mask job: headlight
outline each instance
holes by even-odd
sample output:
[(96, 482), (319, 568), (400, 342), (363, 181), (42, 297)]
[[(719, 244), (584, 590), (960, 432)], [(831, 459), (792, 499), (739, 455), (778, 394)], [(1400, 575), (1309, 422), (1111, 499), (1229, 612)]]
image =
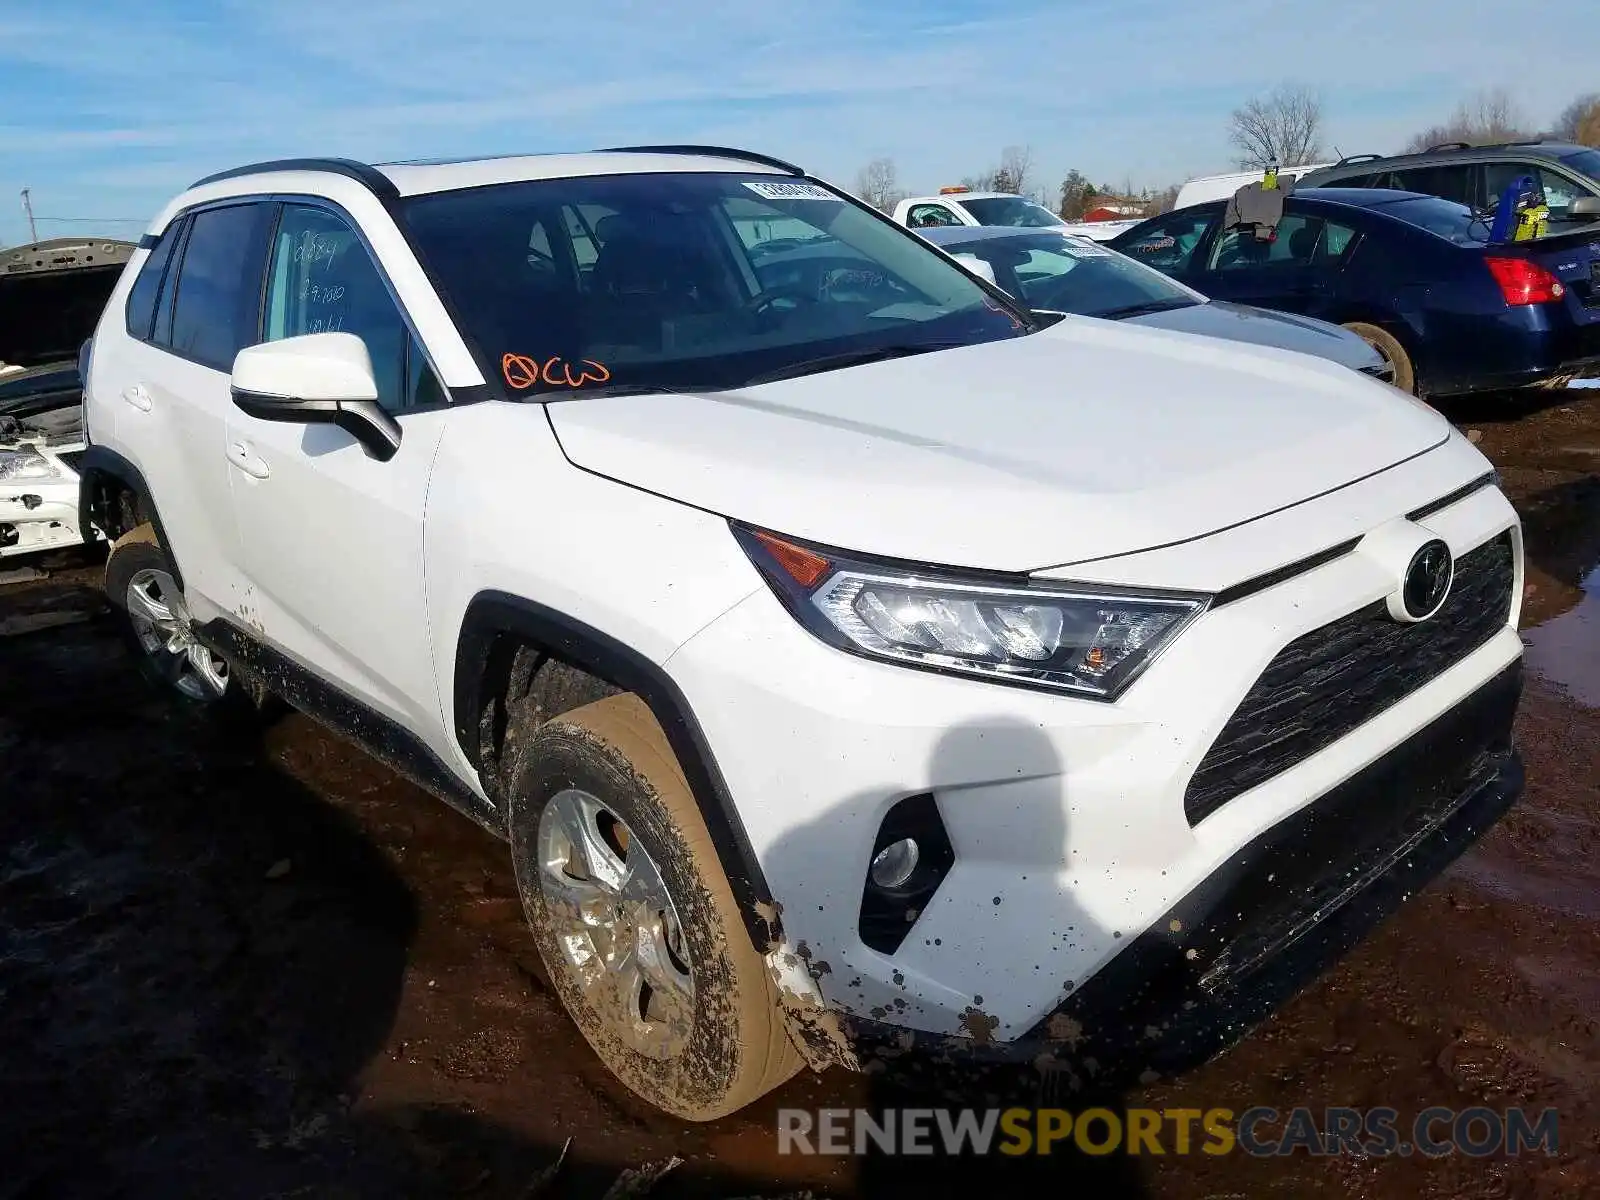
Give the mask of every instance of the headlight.
[(62, 474), (54, 463), (33, 451), (0, 451), (0, 481), (11, 482), (42, 482), (63, 478)]
[(735, 525), (735, 536), (793, 615), (815, 635), (842, 649), (907, 665), (1113, 701), (1209, 603), (1204, 595), (1125, 591), (1039, 583), (1024, 576), (983, 577), (872, 562)]

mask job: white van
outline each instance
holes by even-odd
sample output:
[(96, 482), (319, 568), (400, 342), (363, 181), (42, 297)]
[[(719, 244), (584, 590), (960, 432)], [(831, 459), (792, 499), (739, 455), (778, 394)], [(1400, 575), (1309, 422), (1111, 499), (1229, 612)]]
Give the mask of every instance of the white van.
[[(1179, 209), (1231, 196), (1240, 188), (1262, 178), (1265, 171), (1258, 169), (1199, 177), (1185, 183), (1180, 190), (1174, 203), (1174, 208)], [(1329, 163), (1315, 163), (1280, 169), (1280, 179), (1292, 180), (1333, 164)]]

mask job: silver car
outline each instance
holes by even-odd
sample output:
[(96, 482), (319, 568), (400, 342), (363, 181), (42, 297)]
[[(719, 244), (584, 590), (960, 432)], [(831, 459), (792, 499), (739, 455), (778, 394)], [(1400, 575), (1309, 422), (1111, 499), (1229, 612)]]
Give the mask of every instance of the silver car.
[(1212, 299), (1104, 245), (1054, 230), (1006, 227), (943, 227), (918, 229), (917, 233), (962, 261), (964, 265), (1026, 303), (1030, 308), (1139, 323), (1173, 330), (1283, 348), (1326, 358), (1390, 383), (1394, 369), (1362, 338), (1336, 325), (1313, 318)]

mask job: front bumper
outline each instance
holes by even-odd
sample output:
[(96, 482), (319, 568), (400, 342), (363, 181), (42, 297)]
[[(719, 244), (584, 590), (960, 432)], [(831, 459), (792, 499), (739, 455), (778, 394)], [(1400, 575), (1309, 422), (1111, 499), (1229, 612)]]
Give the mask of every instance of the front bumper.
[[(780, 912), (786, 953), (807, 964), (820, 1001), (866, 1036), (880, 1024), (895, 1037), (1021, 1045), (1152, 930), (1168, 929), (1185, 897), (1203, 894), (1247, 847), (1442, 719), (1520, 658), (1520, 536), (1514, 510), (1498, 489), (1483, 488), (1417, 519), (1460, 557), (1501, 538), (1515, 550), (1501, 583), (1503, 598), (1479, 642), (1385, 697), (1382, 710), (1214, 805), (1191, 804), (1190, 786), (1253, 687), (1286, 648), (1378, 601), (1394, 587), (1392, 572), (1355, 550), (1212, 608), (1169, 647), (1114, 705), (913, 670), (840, 653), (802, 629), (767, 588), (761, 587), (684, 644), (664, 665), (695, 711)], [(1277, 565), (1260, 542), (1341, 541), (1350, 531), (1310, 503), (1296, 511), (1190, 544), (1106, 565), (1130, 585), (1170, 587), (1241, 579), (1244, 564)], [(901, 910), (901, 941), (882, 937), (863, 895), (870, 861), (887, 822), (908, 803), (931, 804), (949, 841), (949, 866), (928, 902)], [(1461, 481), (1432, 475), (1425, 455), (1390, 478), (1375, 522), (1438, 499)], [(1362, 508), (1361, 494), (1342, 494), (1324, 501), (1344, 520)], [(1361, 661), (1390, 662), (1380, 650)]]
[(1176, 1072), (1203, 1061), (1243, 1036), (1251, 1026), (1340, 957), (1477, 840), (1512, 805), (1523, 787), (1523, 769), (1510, 737), (1522, 686), (1519, 661), (1378, 760), (1246, 845), (1171, 907), (1169, 919), (1148, 929), (1070, 998), (1022, 1037), (1009, 1042), (936, 1037), (856, 1018), (847, 1027), (863, 1060), (920, 1051), (1018, 1062), (1115, 1087), (1147, 1071)]
[(79, 478), (69, 466), (52, 455), (51, 459), (61, 473), (58, 478), (39, 481), (0, 481), (0, 559), (81, 545), (84, 541), (79, 522)]

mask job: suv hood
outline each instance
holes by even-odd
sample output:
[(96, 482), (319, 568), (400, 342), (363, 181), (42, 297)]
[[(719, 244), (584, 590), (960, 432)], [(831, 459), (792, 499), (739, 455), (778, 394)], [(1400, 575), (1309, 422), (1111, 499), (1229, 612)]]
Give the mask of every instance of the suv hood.
[(1334, 363), (1287, 351), (1088, 318), (1069, 317), (1032, 336), (939, 351), (729, 391), (587, 398), (546, 406), (564, 454), (581, 468), (776, 532), (873, 555), (995, 570), (1028, 571), (1130, 553), (1196, 538), (1310, 499), (1417, 455), (1447, 440), (1449, 424), (1420, 403)]

